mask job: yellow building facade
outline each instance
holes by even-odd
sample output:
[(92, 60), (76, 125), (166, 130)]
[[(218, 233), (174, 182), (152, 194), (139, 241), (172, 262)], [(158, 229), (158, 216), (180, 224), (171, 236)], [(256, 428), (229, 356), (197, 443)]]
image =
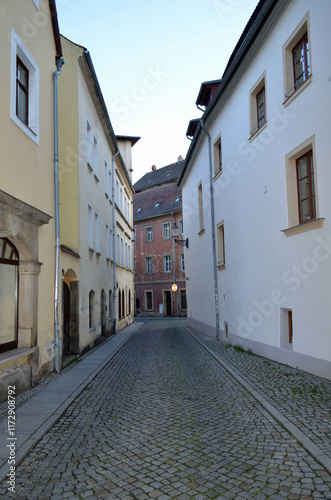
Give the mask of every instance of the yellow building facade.
[(0, 141), (1, 147), (0, 182), (0, 401), (6, 399), (8, 385), (15, 385), (17, 393), (36, 383), (45, 375), (54, 369), (54, 296), (55, 256), (54, 233), (54, 124), (53, 101), (53, 75), (56, 70), (56, 60), (62, 57), (55, 2), (43, 0), (2, 0), (0, 6), (0, 50), (2, 98), (0, 102)]
[(62, 355), (82, 354), (122, 327), (133, 322), (133, 233), (132, 212), (133, 190), (131, 180), (131, 147), (139, 138), (121, 136), (117, 140), (112, 127), (89, 52), (82, 47), (61, 36), (62, 47), (66, 64), (59, 82), (59, 159), (61, 259), (62, 280), (61, 287), (62, 320), (61, 331)]

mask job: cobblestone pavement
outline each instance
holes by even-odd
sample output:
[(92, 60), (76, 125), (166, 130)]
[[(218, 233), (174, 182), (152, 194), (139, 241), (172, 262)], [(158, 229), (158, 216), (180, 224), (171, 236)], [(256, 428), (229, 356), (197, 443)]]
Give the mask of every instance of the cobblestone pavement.
[(231, 346), (208, 337), (193, 329), (189, 329), (196, 336), (198, 340), (218, 354), (243, 378), (254, 385), (264, 397), (280, 411), (322, 450), (325, 454), (331, 458), (331, 382), (307, 373), (240, 350), (240, 346)]
[[(239, 383), (196, 342), (184, 328), (173, 326), (167, 328), (151, 323), (142, 327), (71, 405), (54, 427), (44, 437), (17, 468), (16, 499), (138, 499), (178, 500), (231, 499), (300, 499), (331, 498), (331, 476), (271, 416)], [(6, 483), (1, 483), (0, 492), (1, 498), (9, 498)], [(226, 348), (227, 356), (236, 356), (238, 352)], [(250, 355), (248, 364), (256, 357)], [(282, 399), (281, 390), (276, 401)]]

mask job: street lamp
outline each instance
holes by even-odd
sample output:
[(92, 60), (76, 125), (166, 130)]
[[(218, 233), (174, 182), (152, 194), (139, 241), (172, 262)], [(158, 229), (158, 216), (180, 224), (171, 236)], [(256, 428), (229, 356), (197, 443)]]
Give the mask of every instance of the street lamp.
[(187, 248), (189, 248), (188, 238), (184, 239), (180, 239), (178, 238), (180, 229), (179, 228), (176, 223), (176, 221), (174, 221), (174, 223), (172, 227), (172, 235), (174, 239), (174, 242), (182, 246), (184, 246)]

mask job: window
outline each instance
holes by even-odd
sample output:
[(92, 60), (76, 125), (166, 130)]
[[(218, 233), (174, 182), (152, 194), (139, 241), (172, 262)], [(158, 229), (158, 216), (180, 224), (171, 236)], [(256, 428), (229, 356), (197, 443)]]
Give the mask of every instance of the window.
[(185, 265), (184, 258), (184, 254), (180, 254), (180, 270), (181, 272), (185, 272)]
[(87, 164), (92, 170), (92, 162), (93, 164), (92, 155), (92, 149), (93, 151), (92, 144), (92, 129), (90, 124), (88, 120), (87, 120), (86, 126), (87, 124), (87, 142), (86, 146), (87, 156)]
[(222, 170), (222, 146), (221, 137), (219, 137), (214, 144), (214, 173), (215, 175), (221, 172)]
[(113, 310), (112, 303), (112, 290), (109, 290), (109, 318), (112, 318), (112, 308)]
[(129, 243), (125, 242), (125, 267), (129, 268), (128, 267), (128, 244)]
[(17, 62), (16, 85), (16, 113), (18, 117), (28, 126), (28, 112), (29, 90), (29, 74), (28, 70), (21, 60), (17, 56)]
[(124, 264), (124, 241), (122, 236), (121, 239), (121, 249), (120, 262), (123, 266)]
[(93, 138), (93, 170), (96, 177), (98, 178), (98, 142), (96, 137), (94, 135)]
[(128, 267), (131, 271), (132, 266), (131, 263), (131, 247), (132, 246), (128, 245)]
[(121, 211), (122, 213), (123, 211), (123, 189), (124, 188), (120, 187), (119, 203), (119, 207)]
[(153, 229), (152, 227), (148, 227), (147, 229), (146, 227), (146, 241), (148, 242), (152, 242), (153, 240)]
[(311, 56), (310, 37), (309, 33), (310, 29), (310, 25), (309, 12), (288, 39), (283, 46), (284, 85), (285, 103), (288, 104), (311, 82)]
[(294, 91), (298, 89), (307, 79), (310, 75), (309, 53), (309, 49), (308, 36), (306, 32), (303, 37), (299, 41), (292, 51), (293, 62), (293, 66), (294, 76), (293, 74), (294, 82)]
[(314, 181), (314, 174), (312, 152), (311, 150), (296, 160), (298, 194), (299, 214), (299, 222), (301, 223), (307, 220), (314, 219), (316, 218), (315, 198)]
[(202, 184), (201, 182), (198, 186), (198, 199), (199, 219), (199, 235), (202, 235), (204, 232), (204, 227), (203, 208), (203, 197), (202, 188)]
[(92, 289), (89, 293), (89, 329), (91, 330), (95, 329), (95, 293)]
[(319, 218), (319, 214), (315, 156), (315, 138), (311, 137), (291, 152), (285, 157), (286, 169), (288, 221), (289, 228), (283, 230), (286, 236), (290, 236), (297, 233), (321, 227), (324, 219)]
[(146, 257), (146, 274), (152, 274), (152, 257)]
[(153, 292), (151, 291), (145, 291), (145, 310), (153, 310)]
[(110, 197), (111, 199), (112, 184), (111, 173), (110, 169), (106, 160), (105, 159), (104, 165), (105, 179), (104, 177), (105, 183), (105, 193), (109, 199)]
[(93, 209), (91, 205), (89, 203), (88, 206), (88, 246), (90, 250), (94, 250), (94, 232), (93, 213)]
[(106, 224), (106, 258), (110, 260), (112, 259), (112, 247), (113, 243), (112, 238), (112, 230), (108, 224)]
[(187, 305), (186, 290), (180, 290), (180, 308), (183, 309), (187, 309)]
[(170, 273), (171, 271), (171, 256), (167, 255), (168, 256), (164, 256), (164, 272), (166, 273)]
[(180, 220), (179, 222), (180, 234), (182, 237), (184, 233), (183, 228), (183, 220)]
[(11, 89), (10, 116), (13, 122), (33, 140), (37, 144), (39, 144), (39, 68), (14, 30), (12, 30), (11, 59)]
[(281, 308), (280, 313), (280, 327), (281, 329), (280, 333), (281, 341), (281, 345), (288, 348), (292, 348), (293, 340), (293, 317), (292, 310), (288, 309), (285, 309)]
[(18, 344), (18, 296), (18, 276), (19, 256), (17, 251), (13, 244), (6, 238), (0, 238), (0, 325), (0, 352), (2, 352), (17, 348)]
[(96, 212), (95, 215), (95, 251), (100, 254), (100, 239), (99, 222), (99, 216)]
[(116, 200), (118, 207), (119, 205), (119, 181), (120, 180), (116, 179)]
[(265, 128), (264, 126), (266, 123), (266, 72), (264, 72), (256, 83), (250, 91), (250, 138), (254, 138), (255, 134)]
[(121, 262), (120, 261), (120, 236), (121, 235), (117, 234), (117, 263)]
[(224, 234), (224, 220), (217, 225), (217, 251), (218, 249), (217, 258), (217, 265), (219, 269), (224, 268), (225, 264), (225, 255)]
[(257, 125), (258, 129), (262, 127), (266, 120), (265, 113), (265, 87), (263, 86), (261, 90), (257, 93), (256, 97), (257, 115)]
[(163, 224), (163, 235), (164, 239), (170, 239), (171, 235), (171, 228), (170, 223), (167, 223)]

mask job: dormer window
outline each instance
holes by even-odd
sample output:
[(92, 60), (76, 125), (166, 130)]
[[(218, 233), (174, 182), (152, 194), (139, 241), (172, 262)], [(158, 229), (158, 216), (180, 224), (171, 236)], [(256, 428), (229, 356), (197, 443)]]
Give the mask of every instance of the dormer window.
[(137, 210), (137, 213), (141, 212), (142, 208), (140, 206)]
[(175, 201), (175, 203), (179, 203), (181, 199), (180, 197), (177, 197)]
[(158, 202), (155, 204), (155, 208), (154, 206), (155, 209), (159, 207), (161, 204), (162, 203)]

